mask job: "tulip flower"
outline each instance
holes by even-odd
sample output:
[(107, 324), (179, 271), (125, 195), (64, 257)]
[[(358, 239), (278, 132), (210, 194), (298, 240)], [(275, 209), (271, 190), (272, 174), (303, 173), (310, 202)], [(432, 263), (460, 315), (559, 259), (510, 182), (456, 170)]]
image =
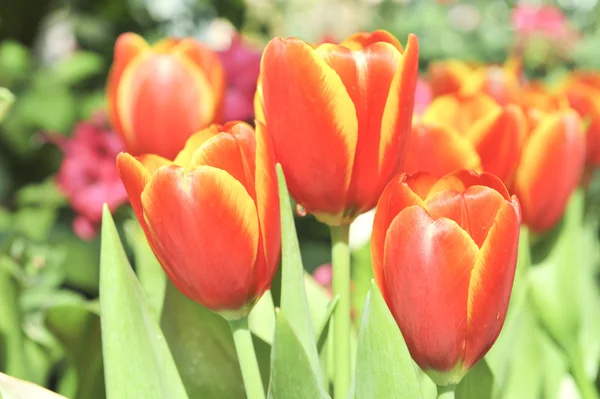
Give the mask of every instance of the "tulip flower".
[(414, 125), (409, 143), (409, 149), (404, 169), (408, 173), (424, 171), (439, 177), (459, 169), (489, 172), (496, 175), (508, 185), (512, 182), (519, 161), (521, 150), (526, 134), (526, 119), (520, 108), (512, 103), (503, 107), (498, 105), (487, 95), (479, 93), (472, 95), (455, 94), (438, 97), (430, 105), (419, 122)]
[(439, 385), (455, 385), (489, 350), (500, 333), (507, 311), (515, 272), (520, 224), (520, 206), (515, 196), (511, 197), (502, 182), (490, 173), (479, 174), (462, 170), (439, 178), (423, 173), (412, 175), (403, 174), (395, 177), (385, 189), (377, 206), (371, 244), (374, 278), (400, 329), (413, 359)]
[(512, 191), (517, 195), (521, 203), (523, 212), (523, 222), (534, 231), (541, 232), (548, 230), (558, 222), (563, 213), (569, 198), (580, 182), (585, 164), (585, 137), (582, 120), (574, 110), (570, 109), (564, 111), (548, 113), (537, 111), (537, 125), (529, 134), (524, 144), (520, 162), (518, 166)]
[(586, 142), (586, 159), (588, 164), (592, 166), (600, 166), (600, 74), (593, 72), (575, 72), (570, 75), (562, 85), (561, 91), (566, 97), (571, 107), (576, 110), (587, 125)]
[(514, 100), (518, 94), (521, 65), (518, 59), (510, 57), (504, 65), (469, 64), (458, 60), (451, 60), (440, 62), (432, 62), (429, 67), (428, 73), (434, 97), (450, 94), (455, 94), (459, 93), (472, 95), (478, 93), (484, 93), (490, 96), (500, 104), (505, 105)]
[(226, 85), (224, 72), (218, 55), (202, 44), (191, 38), (162, 40), (151, 47), (138, 35), (131, 33), (124, 33), (118, 38), (115, 47), (114, 61), (109, 75), (107, 91), (110, 116), (114, 128), (123, 138), (128, 152), (135, 155), (150, 153), (173, 159), (181, 149), (192, 134), (220, 119), (220, 111)]
[(231, 319), (246, 316), (253, 305), (269, 287), (278, 263), (280, 246), (279, 202), (274, 155), (264, 126), (259, 123), (255, 133), (248, 124), (231, 122), (223, 126), (213, 125), (191, 136), (173, 162), (154, 154), (137, 157), (122, 152), (117, 158), (118, 170), (135, 213), (157, 258), (168, 276), (185, 295), (206, 307)]
[(321, 221), (330, 225), (347, 225), (358, 215), (374, 207), (385, 185), (400, 170), (404, 157), (411, 124), (418, 71), (418, 44), (416, 36), (410, 34), (406, 50), (386, 31), (355, 34), (338, 45), (326, 43), (314, 47), (296, 39), (273, 39), (264, 50), (255, 107), (257, 118), (265, 122), (273, 139), (276, 156), (285, 173), (290, 193), (306, 211), (312, 213)]

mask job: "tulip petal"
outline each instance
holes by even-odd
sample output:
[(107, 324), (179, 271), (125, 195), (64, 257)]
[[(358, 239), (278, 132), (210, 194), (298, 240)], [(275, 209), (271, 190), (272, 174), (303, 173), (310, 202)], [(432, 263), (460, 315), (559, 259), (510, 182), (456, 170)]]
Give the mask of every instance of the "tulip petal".
[(388, 228), (394, 219), (402, 209), (414, 205), (422, 205), (423, 201), (417, 192), (422, 192), (424, 197), (429, 188), (428, 186), (434, 180), (433, 176), (426, 175), (408, 176), (403, 174), (394, 178), (385, 189), (382, 194), (375, 214), (371, 239), (372, 266), (375, 280), (385, 296), (385, 287), (383, 281), (383, 267), (385, 240)]
[(188, 170), (190, 169), (190, 163), (192, 160), (194, 153), (207, 141), (216, 135), (222, 130), (222, 126), (214, 124), (192, 135), (186, 142), (184, 147), (173, 161), (174, 164), (181, 166)]
[(518, 197), (522, 207), (524, 223), (535, 231), (544, 231), (552, 227), (561, 217), (567, 202), (570, 196), (579, 183), (583, 171), (585, 159), (585, 138), (581, 120), (575, 111), (571, 110), (554, 115), (550, 115), (544, 118), (540, 124), (531, 134), (525, 145), (515, 180), (514, 192)]
[(134, 143), (133, 148), (134, 153), (156, 153), (172, 160), (181, 149), (189, 136), (209, 124), (214, 116), (215, 103), (213, 90), (207, 82), (206, 77), (193, 63), (184, 57), (167, 53), (165, 54), (153, 54), (142, 59), (138, 63), (127, 68), (123, 74), (117, 93), (118, 110), (126, 137)]
[(403, 169), (408, 173), (414, 173), (418, 171), (425, 171), (440, 178), (447, 174), (460, 169), (475, 170), (481, 170), (481, 162), (479, 156), (470, 141), (463, 137), (456, 131), (450, 127), (419, 124), (413, 126), (409, 143), (409, 148), (407, 152), (407, 157)]
[(449, 125), (455, 128), (461, 134), (466, 134), (471, 125), (485, 115), (499, 108), (499, 106), (492, 98), (485, 94), (479, 93), (475, 94), (449, 94), (435, 98), (423, 115), (422, 120), (424, 123), (428, 123), (440, 125)]
[(520, 219), (519, 205), (515, 197), (511, 202), (504, 202), (497, 215), (494, 223), (482, 247), (471, 274), (469, 289), (467, 320), (467, 343), (464, 361), (467, 368), (473, 366), (492, 346), (499, 334), (505, 319), (512, 288), (516, 266)]
[(288, 186), (293, 197), (309, 211), (337, 215), (343, 211), (346, 195), (350, 181), (357, 139), (358, 127), (355, 108), (339, 77), (311, 47), (299, 40), (274, 38), (267, 46), (263, 54), (261, 77), (265, 120), (273, 140), (276, 156), (286, 175)]
[(472, 68), (467, 64), (458, 60), (449, 60), (441, 62), (433, 62), (429, 64), (428, 75), (434, 97), (455, 93), (459, 92), (472, 73), (473, 68)]
[(406, 154), (407, 146), (410, 136), (415, 92), (418, 75), (418, 63), (419, 53), (418, 40), (415, 35), (410, 34), (405, 52), (393, 78), (387, 98), (381, 126), (381, 138), (379, 144), (379, 157), (380, 183), (383, 183), (382, 189), (392, 176), (398, 173)]
[(225, 171), (208, 166), (200, 166), (188, 172), (176, 165), (157, 170), (142, 195), (142, 202), (148, 230), (148, 239), (162, 256), (162, 266), (171, 279), (184, 294), (213, 310), (239, 309), (250, 299), (248, 294), (253, 290), (250, 285), (258, 248), (259, 225), (254, 202), (241, 184)]
[(403, 48), (400, 42), (390, 33), (384, 30), (377, 30), (373, 32), (361, 32), (353, 34), (344, 40), (340, 45), (354, 51), (361, 50), (375, 43), (388, 43), (395, 47), (401, 54), (403, 52)]
[[(387, 98), (380, 93), (388, 93), (395, 73), (401, 61), (402, 57), (398, 50), (388, 43), (375, 43), (359, 51), (352, 51), (344, 47), (331, 44), (324, 44), (318, 47), (316, 51), (324, 60), (340, 77), (355, 107), (358, 124), (358, 138), (351, 180), (346, 202), (347, 218), (352, 219), (358, 214), (374, 206), (383, 188), (379, 181), (379, 146), (381, 131), (381, 125)], [(389, 182), (389, 176), (386, 176), (385, 183)]]
[(262, 241), (264, 249), (264, 257), (266, 261), (266, 276), (259, 280), (257, 275), (256, 280), (270, 283), (278, 265), (281, 247), (281, 232), (280, 215), (279, 211), (280, 207), (278, 191), (278, 185), (275, 167), (275, 160), (272, 142), (270, 137), (267, 132), (267, 127), (257, 120), (256, 127), (256, 170), (255, 174), (256, 194), (256, 200)]
[(141, 161), (127, 153), (121, 152), (116, 159), (117, 169), (123, 184), (127, 192), (132, 207), (137, 218), (141, 225), (145, 228), (145, 224), (141, 201), (141, 195), (145, 187), (151, 178), (151, 174), (161, 165), (160, 157), (145, 156), (145, 160), (149, 167), (148, 169)]
[(481, 158), (482, 165), (484, 170), (497, 176), (507, 184), (511, 182), (520, 158), (521, 150), (526, 134), (526, 121), (524, 113), (518, 106), (510, 104), (503, 108), (491, 112), (473, 125), (467, 133), (468, 138), (472, 141)]
[(466, 344), (467, 312), (467, 296), (471, 270), (474, 265), (478, 252), (478, 248), (468, 234), (454, 222), (445, 218), (433, 220), (422, 207), (412, 206), (401, 211), (389, 227), (385, 241), (384, 270), (388, 305), (402, 332), (413, 358), (423, 369), (450, 370), (463, 358)]
[[(122, 123), (119, 117), (117, 95), (118, 88), (123, 74), (125, 70), (128, 66), (135, 65), (134, 59), (139, 55), (149, 49), (148, 45), (142, 37), (133, 33), (124, 33), (119, 36), (115, 44), (114, 57), (114, 61), (109, 74), (107, 85), (107, 96), (111, 123), (117, 132), (124, 134)], [(131, 137), (125, 137), (128, 143)]]
[(498, 212), (506, 202), (505, 198), (495, 190), (485, 186), (476, 185), (468, 187), (464, 192), (450, 190), (446, 190), (439, 192), (425, 201), (427, 211), (434, 220), (444, 217), (452, 220), (468, 233), (478, 247), (482, 246), (486, 238), (496, 219)]
[(489, 173), (483, 173), (479, 174), (475, 172), (466, 170), (460, 170), (447, 175), (437, 181), (429, 190), (428, 196), (431, 197), (440, 192), (446, 190), (453, 190), (461, 193), (466, 191), (469, 187), (478, 185), (485, 186), (492, 188), (503, 196), (507, 200), (511, 199), (509, 193), (506, 187), (498, 177)]

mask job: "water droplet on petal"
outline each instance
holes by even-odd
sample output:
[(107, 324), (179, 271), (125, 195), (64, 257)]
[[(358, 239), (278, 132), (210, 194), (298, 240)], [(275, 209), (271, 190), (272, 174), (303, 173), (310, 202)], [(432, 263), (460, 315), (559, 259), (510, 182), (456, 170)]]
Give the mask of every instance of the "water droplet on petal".
[(303, 217), (307, 215), (307, 211), (306, 210), (301, 204), (297, 203), (295, 209), (296, 213), (299, 217)]
[(498, 312), (497, 312), (496, 317), (497, 321), (500, 317), (500, 313)]

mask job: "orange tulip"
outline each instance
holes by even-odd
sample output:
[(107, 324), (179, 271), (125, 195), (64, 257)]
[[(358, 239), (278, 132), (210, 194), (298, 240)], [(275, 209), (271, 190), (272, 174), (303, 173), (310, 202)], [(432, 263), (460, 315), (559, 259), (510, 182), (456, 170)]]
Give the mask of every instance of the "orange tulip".
[(439, 385), (455, 384), (486, 354), (497, 338), (504, 322), (511, 293), (516, 264), (520, 222), (520, 206), (515, 196), (511, 197), (502, 182), (491, 174), (478, 174), (461, 170), (439, 179), (427, 174), (399, 175), (386, 187), (377, 206), (373, 229), (371, 246), (374, 277), (402, 333), (413, 359)]
[(253, 305), (269, 287), (278, 263), (280, 245), (279, 202), (274, 155), (264, 126), (258, 123), (255, 136), (253, 129), (245, 123), (231, 122), (223, 126), (213, 125), (191, 136), (173, 162), (154, 154), (137, 157), (122, 152), (117, 158), (118, 169), (136, 215), (157, 258), (172, 281), (185, 295), (199, 303), (230, 318), (235, 318), (247, 315)]
[(563, 213), (569, 198), (580, 182), (585, 163), (585, 136), (581, 119), (573, 109), (563, 111), (548, 113), (537, 111), (537, 124), (526, 139), (512, 190), (518, 197), (523, 209), (523, 222), (534, 231), (542, 232), (551, 228), (558, 222)]
[(429, 67), (428, 74), (434, 96), (439, 96), (458, 93), (467, 94), (485, 93), (492, 97), (501, 105), (505, 105), (514, 100), (518, 92), (519, 86), (520, 60), (510, 57), (504, 65), (469, 64), (458, 60), (451, 60), (440, 62), (432, 62)]
[(404, 170), (408, 173), (424, 171), (439, 177), (459, 169), (489, 172), (499, 177), (508, 185), (512, 182), (519, 160), (522, 146), (526, 133), (526, 118), (518, 106), (511, 104), (501, 107), (486, 95), (480, 93), (471, 95), (458, 94), (441, 96), (434, 100), (424, 114), (422, 120), (414, 125), (410, 140), (407, 158)]
[(256, 102), (256, 116), (265, 122), (273, 139), (276, 156), (286, 175), (289, 190), (298, 203), (328, 225), (347, 225), (358, 215), (374, 207), (384, 187), (394, 175), (398, 173), (403, 162), (412, 119), (415, 89), (418, 73), (418, 44), (416, 36), (410, 34), (407, 47), (404, 51), (397, 40), (387, 32), (378, 31), (373, 33), (363, 33), (352, 36), (339, 45), (325, 44), (313, 47), (297, 39), (274, 39), (267, 46), (263, 55)]
[(600, 166), (600, 73), (592, 72), (575, 72), (568, 77), (562, 88), (562, 92), (568, 100), (570, 106), (577, 111), (587, 125), (586, 142), (586, 159), (588, 164), (594, 166)]
[(131, 33), (125, 33), (118, 38), (115, 47), (114, 62), (110, 72), (107, 89), (110, 116), (114, 128), (120, 134), (126, 145), (127, 151), (135, 155), (152, 153), (172, 160), (192, 134), (218, 120), (225, 88), (225, 75), (218, 55), (202, 44), (191, 38), (179, 39), (166, 39), (150, 47), (141, 36)]

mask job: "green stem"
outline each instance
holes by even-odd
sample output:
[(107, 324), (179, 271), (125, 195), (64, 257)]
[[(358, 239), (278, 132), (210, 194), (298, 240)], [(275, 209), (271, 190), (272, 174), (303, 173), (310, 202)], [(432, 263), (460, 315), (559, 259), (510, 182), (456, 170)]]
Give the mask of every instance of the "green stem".
[(351, 322), (350, 263), (350, 252), (348, 244), (349, 236), (349, 226), (331, 226), (332, 254), (333, 282), (333, 294), (339, 296), (339, 300), (333, 316), (334, 373), (334, 397), (338, 399), (343, 399), (347, 397), (351, 380), (351, 349), (350, 344)]
[(455, 393), (456, 385), (450, 385), (442, 386), (438, 385), (437, 388), (438, 399), (454, 399), (455, 397)]
[(583, 358), (578, 346), (574, 345), (568, 352), (570, 363), (571, 373), (576, 383), (581, 395), (582, 399), (600, 399), (600, 397), (593, 381), (588, 378), (585, 371)]
[(246, 393), (248, 399), (265, 399), (265, 394), (261, 376), (252, 340), (252, 337), (248, 325), (248, 318), (247, 316), (237, 320), (228, 320), (231, 328), (240, 366)]

